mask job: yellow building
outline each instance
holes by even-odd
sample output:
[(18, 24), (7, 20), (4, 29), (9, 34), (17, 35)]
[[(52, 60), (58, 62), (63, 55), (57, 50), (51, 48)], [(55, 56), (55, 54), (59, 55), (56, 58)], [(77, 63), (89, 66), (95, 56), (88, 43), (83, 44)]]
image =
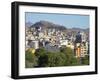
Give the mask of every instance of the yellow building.
[(75, 47), (75, 51), (76, 57), (81, 57), (81, 43), (76, 43)]
[(37, 51), (33, 48), (29, 48), (25, 51), (29, 51), (33, 54)]
[(82, 43), (76, 43), (75, 50), (76, 57), (83, 57), (88, 54), (87, 51), (88, 53), (88, 48), (86, 47), (87, 46)]

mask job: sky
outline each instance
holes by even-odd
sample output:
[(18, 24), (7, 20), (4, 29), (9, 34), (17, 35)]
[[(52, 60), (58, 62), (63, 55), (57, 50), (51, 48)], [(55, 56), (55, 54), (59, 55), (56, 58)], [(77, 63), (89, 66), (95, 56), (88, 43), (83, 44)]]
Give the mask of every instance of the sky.
[(72, 14), (57, 14), (51, 13), (53, 14), (49, 13), (38, 13), (30, 12), (26, 12), (25, 15), (25, 22), (29, 22), (33, 23), (33, 24), (42, 20), (52, 22), (52, 23), (62, 25), (68, 28), (80, 28), (84, 29), (89, 28), (89, 15), (80, 15), (76, 14), (78, 15)]

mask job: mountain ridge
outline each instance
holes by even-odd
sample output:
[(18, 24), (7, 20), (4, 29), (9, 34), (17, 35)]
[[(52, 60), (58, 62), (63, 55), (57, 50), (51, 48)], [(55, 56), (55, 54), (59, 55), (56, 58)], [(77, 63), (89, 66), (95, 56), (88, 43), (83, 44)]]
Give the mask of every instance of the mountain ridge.
[(74, 27), (76, 28), (72, 27), (74, 28), (69, 28), (62, 25), (56, 24), (53, 23), (48, 21), (41, 20), (33, 24), (30, 22), (29, 22), (25, 24), (27, 28), (28, 27), (30, 26), (31, 27), (42, 27), (42, 29), (53, 28), (61, 30), (76, 31), (89, 31), (89, 28), (83, 29), (84, 28), (80, 28)]

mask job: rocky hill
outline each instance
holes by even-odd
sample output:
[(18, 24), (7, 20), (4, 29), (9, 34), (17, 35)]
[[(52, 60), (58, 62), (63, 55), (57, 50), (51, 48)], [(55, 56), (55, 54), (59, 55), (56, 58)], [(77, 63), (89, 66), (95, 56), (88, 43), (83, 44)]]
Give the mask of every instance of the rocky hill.
[(41, 27), (42, 29), (46, 29), (53, 28), (61, 30), (66, 30), (67, 28), (63, 26), (57, 24), (51, 23), (53, 22), (44, 21), (41, 21), (37, 22), (30, 27)]
[(78, 31), (82, 31), (88, 34), (89, 34), (89, 28), (84, 29), (76, 27), (78, 28), (75, 27), (71, 28), (70, 28), (57, 24), (52, 23), (52, 22), (42, 20), (33, 24), (31, 22), (27, 22), (26, 25), (25, 23), (26, 27), (34, 28), (32, 27), (40, 27), (44, 30), (47, 29), (51, 28), (49, 29), (56, 28), (54, 29), (65, 31), (67, 33), (77, 33)]

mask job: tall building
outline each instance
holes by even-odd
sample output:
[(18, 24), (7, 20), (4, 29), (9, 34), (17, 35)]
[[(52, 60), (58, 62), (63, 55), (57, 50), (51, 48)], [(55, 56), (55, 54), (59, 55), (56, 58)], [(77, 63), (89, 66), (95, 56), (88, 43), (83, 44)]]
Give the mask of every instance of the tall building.
[(75, 49), (75, 56), (78, 57), (83, 57), (88, 54), (88, 42), (86, 40), (86, 36), (84, 32), (78, 32), (75, 39), (75, 46), (74, 51)]
[(82, 42), (81, 47), (81, 57), (85, 57), (83, 56), (88, 55), (88, 42), (84, 41), (86, 42)]
[(80, 33), (82, 38), (82, 42), (86, 42), (86, 34), (83, 32)]
[(82, 41), (82, 36), (80, 32), (79, 31), (76, 35), (75, 43), (81, 43)]
[(80, 33), (81, 32), (78, 32), (75, 39), (75, 49), (74, 47), (75, 51), (75, 56), (77, 57), (81, 57), (81, 47), (82, 37)]

